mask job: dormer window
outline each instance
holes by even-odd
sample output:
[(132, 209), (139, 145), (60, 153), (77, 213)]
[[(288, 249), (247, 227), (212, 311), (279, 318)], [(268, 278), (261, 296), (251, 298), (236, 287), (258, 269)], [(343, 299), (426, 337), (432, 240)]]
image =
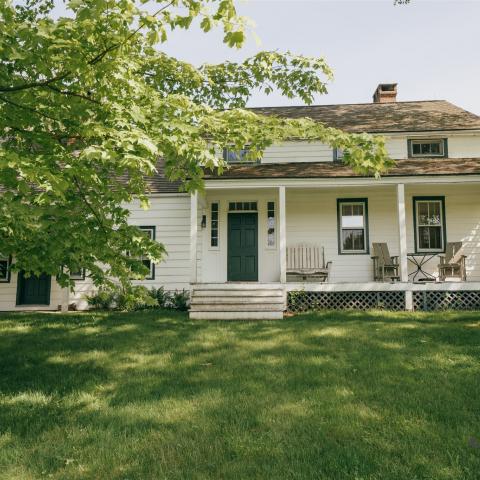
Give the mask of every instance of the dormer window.
[(226, 148), (223, 149), (223, 159), (228, 163), (238, 163), (245, 162), (247, 156), (249, 152), (249, 150), (248, 146), (246, 146), (242, 149), (238, 150)]
[(409, 157), (413, 158), (422, 157), (447, 157), (447, 139), (422, 139), (418, 140), (414, 139), (408, 140), (408, 149)]

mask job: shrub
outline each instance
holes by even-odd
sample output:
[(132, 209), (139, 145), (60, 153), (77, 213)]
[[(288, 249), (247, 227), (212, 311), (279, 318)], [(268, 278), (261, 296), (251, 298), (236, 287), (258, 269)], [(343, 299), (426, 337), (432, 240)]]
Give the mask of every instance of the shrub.
[(171, 299), (171, 303), (173, 308), (178, 309), (176, 310), (184, 311), (188, 310), (188, 306), (190, 298), (189, 292), (184, 290), (180, 291), (175, 291), (172, 296)]
[(115, 292), (111, 289), (104, 288), (100, 288), (99, 290), (92, 294), (85, 297), (88, 304), (92, 309), (112, 309), (115, 302)]
[(150, 291), (144, 286), (133, 286), (126, 289), (118, 290), (116, 294), (116, 308), (123, 311), (133, 311), (159, 307), (158, 301), (150, 295)]
[(170, 292), (165, 290), (163, 286), (162, 286), (157, 289), (154, 287), (151, 288), (150, 292), (149, 292), (152, 298), (156, 299), (160, 308), (167, 308), (171, 306), (172, 296)]

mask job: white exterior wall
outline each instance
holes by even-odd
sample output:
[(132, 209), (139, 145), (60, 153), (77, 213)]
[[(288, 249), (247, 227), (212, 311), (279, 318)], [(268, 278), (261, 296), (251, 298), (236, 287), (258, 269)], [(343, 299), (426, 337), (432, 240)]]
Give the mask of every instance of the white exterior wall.
[[(448, 138), (448, 152), (449, 158), (468, 158), (480, 156), (480, 134), (453, 134), (447, 135), (436, 132), (421, 135), (417, 134), (407, 135), (385, 135), (386, 143), (386, 148), (391, 158), (398, 160), (408, 158), (408, 138)], [(329, 146), (320, 142), (290, 141), (268, 147), (265, 151), (261, 163), (317, 162), (333, 162), (333, 149)]]
[[(406, 208), (408, 252), (413, 252), (415, 248), (413, 214), (413, 196), (445, 196), (446, 237), (448, 242), (462, 241), (463, 249), (466, 256), (467, 281), (480, 281), (480, 184), (458, 184), (456, 185), (416, 185), (406, 186)], [(434, 259), (427, 264), (426, 271), (437, 275), (438, 260)]]
[(287, 225), (287, 246), (291, 246), (301, 243), (306, 243), (324, 247), (326, 261), (332, 261), (330, 282), (360, 282), (371, 281), (373, 277), (373, 268), (370, 254), (339, 254), (338, 247), (337, 212), (337, 198), (368, 198), (368, 206), (369, 242), (387, 242), (391, 251), (391, 255), (398, 255), (399, 249), (399, 241), (396, 205), (396, 191), (393, 186), (380, 187), (350, 188), (342, 190), (336, 189), (287, 189), (286, 221)]
[[(151, 209), (143, 210), (137, 201), (130, 206), (131, 212), (130, 224), (141, 226), (156, 226), (156, 239), (164, 244), (168, 255), (162, 263), (155, 266), (155, 280), (134, 281), (134, 284), (144, 285), (148, 288), (164, 286), (167, 290), (176, 290), (189, 289), (190, 279), (190, 199), (188, 195), (164, 195), (151, 198)], [(51, 287), (51, 300), (49, 306), (16, 306), (17, 280), (17, 274), (13, 272), (9, 283), (0, 283), (0, 311), (33, 310), (57, 310), (62, 303), (62, 290), (53, 277)], [(91, 281), (88, 277), (83, 281), (76, 281), (75, 293), (69, 293), (69, 302), (76, 304), (78, 308), (83, 309), (87, 307), (85, 295), (92, 292), (94, 288)]]
[[(189, 289), (190, 275), (190, 199), (189, 195), (165, 195), (150, 198), (150, 209), (144, 211), (137, 200), (128, 206), (131, 211), (130, 224), (140, 226), (156, 226), (156, 240), (164, 244), (167, 253), (164, 261), (155, 265), (155, 280), (134, 281), (134, 285), (143, 285), (148, 288), (164, 286), (168, 290), (176, 290)], [(69, 302), (75, 304), (81, 309), (88, 307), (84, 296), (93, 291), (93, 286), (88, 277), (83, 281), (77, 281), (74, 294), (70, 294)]]
[(462, 135), (448, 136), (448, 156), (451, 158), (465, 158), (480, 157), (480, 135)]
[[(234, 190), (230, 192), (208, 192), (205, 198), (206, 206), (203, 214), (207, 214), (207, 228), (198, 230), (201, 247), (201, 269), (197, 271), (199, 282), (227, 282), (227, 262), (228, 206), (229, 201), (256, 201), (258, 208), (258, 278), (260, 282), (275, 282), (279, 281), (280, 270), (279, 266), (278, 233), (278, 189), (260, 189), (256, 190)], [(219, 247), (210, 247), (210, 206), (212, 202), (219, 202)], [(276, 229), (276, 246), (272, 247), (267, 247), (267, 204), (270, 200), (275, 202)]]
[[(373, 264), (370, 254), (338, 254), (337, 198), (368, 198), (369, 247), (374, 242), (387, 242), (391, 255), (399, 255), (399, 241), (396, 185), (380, 186), (350, 187), (341, 189), (331, 188), (286, 188), (286, 208), (287, 246), (303, 243), (324, 246), (326, 261), (333, 261), (330, 282), (334, 283), (353, 282), (369, 282), (373, 280)], [(445, 196), (447, 242), (462, 241), (467, 259), (467, 281), (480, 281), (480, 186), (474, 184), (454, 185), (405, 185), (407, 248), (409, 253), (415, 251), (414, 238), (413, 196)], [(199, 282), (225, 282), (227, 278), (227, 218), (229, 201), (257, 201), (259, 208), (259, 282), (279, 282), (278, 215), (277, 220), (277, 247), (273, 250), (266, 249), (266, 201), (277, 200), (277, 191), (251, 190), (239, 190), (227, 192), (208, 192), (207, 202), (220, 201), (220, 244), (218, 249), (209, 247), (210, 236), (209, 219), (205, 230), (200, 230), (203, 243), (202, 257), (203, 275), (199, 276)], [(437, 273), (438, 257), (429, 262), (425, 269), (433, 274)], [(409, 273), (414, 267), (409, 263)], [(209, 206), (205, 212), (209, 218)]]

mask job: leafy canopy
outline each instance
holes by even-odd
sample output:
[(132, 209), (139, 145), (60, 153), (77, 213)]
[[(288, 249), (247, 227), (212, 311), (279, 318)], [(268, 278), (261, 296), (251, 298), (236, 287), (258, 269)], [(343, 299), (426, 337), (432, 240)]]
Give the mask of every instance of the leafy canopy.
[(364, 135), (349, 135), (307, 119), (291, 120), (260, 116), (244, 108), (254, 90), (261, 90), (267, 93), (277, 90), (289, 98), (297, 97), (307, 104), (312, 102), (315, 95), (327, 92), (325, 83), (333, 74), (323, 59), (272, 52), (262, 52), (240, 63), (227, 62), (198, 68), (162, 53), (161, 47), (173, 30), (190, 28), (195, 20), (206, 33), (214, 28), (223, 28), (225, 44), (240, 48), (245, 40), (246, 20), (237, 14), (233, 0), (181, 0), (136, 2), (132, 0), (71, 0), (66, 4), (68, 16), (57, 18), (53, 15), (54, 2), (47, 0), (27, 0), (19, 4), (0, 0), (0, 255), (14, 257), (14, 268), (57, 275), (64, 287), (70, 282), (66, 272), (86, 268), (98, 285), (114, 277), (127, 285), (132, 276), (146, 274), (140, 258), (146, 257), (158, 262), (165, 253), (162, 245), (147, 238), (135, 227), (128, 225), (127, 202), (138, 201), (148, 209), (148, 191), (146, 179), (156, 173), (157, 158), (164, 157), (169, 178), (182, 181), (185, 191), (201, 189), (203, 168), (224, 168), (223, 161), (215, 152), (227, 145), (240, 148), (247, 143), (251, 145), (251, 157), (259, 157), (266, 146), (288, 138), (319, 139), (333, 146), (346, 149), (345, 161), (358, 170), (377, 174), (389, 166), (382, 139)]

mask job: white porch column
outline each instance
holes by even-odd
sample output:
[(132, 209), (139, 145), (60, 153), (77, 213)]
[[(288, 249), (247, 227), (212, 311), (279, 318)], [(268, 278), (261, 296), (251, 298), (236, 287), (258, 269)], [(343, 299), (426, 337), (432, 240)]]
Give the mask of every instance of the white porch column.
[(190, 207), (191, 211), (190, 220), (190, 256), (191, 266), (190, 283), (197, 283), (197, 247), (198, 225), (198, 192), (191, 193), (191, 203)]
[(280, 271), (280, 283), (286, 283), (286, 271), (287, 267), (286, 250), (286, 190), (285, 186), (279, 186), (279, 205), (278, 209), (279, 215), (279, 249)]
[(397, 184), (397, 200), (398, 218), (399, 240), (399, 253), (400, 275), (401, 282), (408, 282), (408, 271), (407, 248), (406, 222), (405, 203), (405, 188), (404, 184)]

